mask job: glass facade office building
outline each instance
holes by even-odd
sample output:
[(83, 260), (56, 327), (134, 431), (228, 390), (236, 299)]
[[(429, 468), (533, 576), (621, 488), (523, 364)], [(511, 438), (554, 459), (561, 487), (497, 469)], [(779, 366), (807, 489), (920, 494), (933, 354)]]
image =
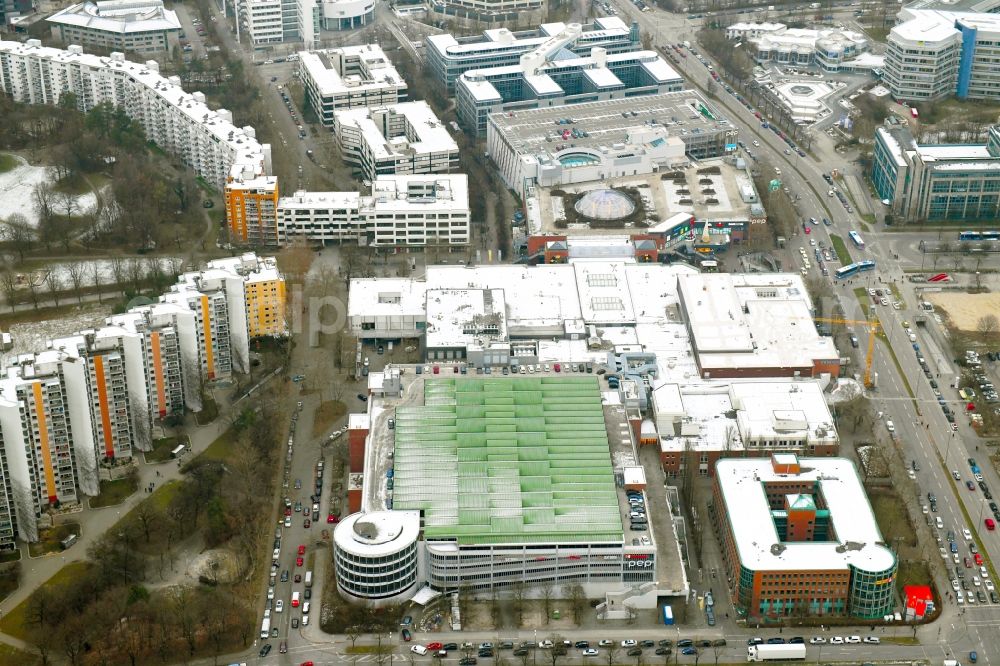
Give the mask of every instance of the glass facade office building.
[(871, 180), (875, 190), (897, 219), (904, 222), (952, 220), (993, 220), (1000, 216), (1000, 126), (991, 127), (985, 144), (920, 145), (905, 127), (889, 126), (877, 129)]

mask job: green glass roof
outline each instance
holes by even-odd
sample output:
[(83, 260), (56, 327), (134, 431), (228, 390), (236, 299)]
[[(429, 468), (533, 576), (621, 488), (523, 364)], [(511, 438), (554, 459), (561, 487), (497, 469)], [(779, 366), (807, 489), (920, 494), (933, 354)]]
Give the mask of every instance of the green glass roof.
[(548, 376), (544, 377), (438, 378), (424, 380), (424, 406), (401, 406), (396, 408), (393, 509), (423, 510), (425, 537), (433, 539), (456, 539), (461, 543), (513, 543), (524, 542), (621, 541), (623, 531), (597, 377)]

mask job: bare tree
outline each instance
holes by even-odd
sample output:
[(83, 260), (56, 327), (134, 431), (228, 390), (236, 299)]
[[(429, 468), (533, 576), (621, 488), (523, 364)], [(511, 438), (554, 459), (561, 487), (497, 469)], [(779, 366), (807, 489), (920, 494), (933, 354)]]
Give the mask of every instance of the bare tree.
[(582, 584), (576, 583), (569, 586), (568, 591), (574, 623), (578, 625), (582, 623), (583, 618), (583, 614), (587, 606), (587, 598)]
[(988, 314), (979, 318), (977, 322), (977, 330), (983, 339), (987, 339), (995, 335), (1000, 328), (1000, 320), (995, 314)]
[(14, 251), (18, 254), (19, 262), (23, 263), (26, 253), (31, 251), (37, 239), (36, 231), (30, 224), (25, 216), (20, 213), (14, 213), (4, 220), (0, 229), (0, 238), (7, 242)]
[(608, 666), (614, 666), (617, 662), (618, 644), (613, 641), (605, 648), (605, 653), (607, 657), (608, 662)]
[(96, 261), (90, 264), (91, 279), (98, 296), (98, 302), (102, 303), (102, 283), (101, 262)]
[(109, 259), (112, 274), (116, 287), (124, 293), (125, 289), (125, 261), (119, 256), (113, 256)]
[(82, 290), (85, 276), (86, 264), (79, 262), (70, 262), (67, 268), (71, 285), (79, 303), (82, 303)]
[(512, 587), (512, 609), (517, 625), (519, 628), (523, 625), (525, 605), (525, 587), (523, 581), (519, 581)]
[(143, 272), (142, 263), (139, 258), (133, 257), (128, 260), (127, 267), (128, 278), (134, 292), (139, 293), (143, 278)]
[(352, 648), (355, 647), (356, 640), (359, 638), (362, 632), (361, 627), (354, 625), (347, 628), (345, 634), (347, 638), (351, 643)]
[(554, 593), (554, 587), (552, 581), (546, 581), (541, 584), (541, 589), (543, 601), (543, 608), (545, 615), (545, 625), (549, 624), (551, 619), (552, 602)]
[(0, 275), (0, 288), (3, 292), (5, 300), (11, 311), (14, 312), (17, 299), (17, 276), (13, 271), (5, 270)]
[(50, 270), (44, 275), (44, 282), (49, 293), (58, 307), (59, 304), (59, 293), (62, 286), (61, 281), (56, 270)]

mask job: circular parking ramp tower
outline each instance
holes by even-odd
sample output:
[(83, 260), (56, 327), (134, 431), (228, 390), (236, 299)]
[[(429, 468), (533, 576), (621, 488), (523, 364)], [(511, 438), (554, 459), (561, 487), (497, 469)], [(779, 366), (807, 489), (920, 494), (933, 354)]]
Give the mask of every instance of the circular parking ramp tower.
[(369, 513), (354, 513), (340, 522), (334, 532), (334, 556), (338, 587), (345, 597), (377, 603), (387, 603), (399, 600), (413, 590), (417, 580), (417, 544), (420, 527), (419, 511), (380, 511)]

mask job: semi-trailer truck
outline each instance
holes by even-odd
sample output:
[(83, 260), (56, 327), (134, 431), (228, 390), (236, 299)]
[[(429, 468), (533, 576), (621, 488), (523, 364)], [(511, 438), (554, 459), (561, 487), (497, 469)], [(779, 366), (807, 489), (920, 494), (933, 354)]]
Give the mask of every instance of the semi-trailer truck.
[(803, 644), (761, 644), (757, 645), (748, 646), (747, 662), (804, 660), (806, 656), (806, 646)]

